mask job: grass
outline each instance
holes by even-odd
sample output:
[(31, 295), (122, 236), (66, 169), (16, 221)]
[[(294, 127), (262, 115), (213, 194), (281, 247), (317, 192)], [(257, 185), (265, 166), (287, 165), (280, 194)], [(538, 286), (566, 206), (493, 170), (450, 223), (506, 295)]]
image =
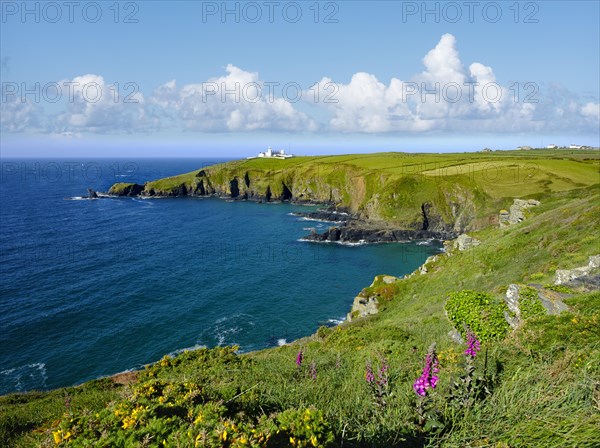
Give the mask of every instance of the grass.
[[(196, 446), (265, 446), (323, 446), (416, 447), (420, 446), (587, 447), (597, 446), (597, 429), (600, 425), (600, 367), (600, 293), (585, 294), (578, 291), (566, 301), (572, 310), (557, 316), (532, 317), (502, 340), (485, 342), (475, 362), (476, 375), (484, 375), (484, 353), (488, 353), (485, 376), (489, 390), (468, 407), (453, 408), (449, 388), (464, 372), (463, 346), (453, 341), (448, 334), (452, 327), (443, 310), (447, 299), (454, 291), (475, 290), (501, 298), (509, 283), (551, 283), (556, 270), (586, 265), (589, 256), (600, 253), (599, 240), (600, 191), (596, 185), (583, 186), (577, 170), (569, 165), (562, 174), (572, 180), (568, 191), (544, 189), (535, 194), (543, 203), (533, 209), (525, 222), (507, 227), (485, 226), (473, 234), (482, 244), (467, 251), (441, 257), (428, 266), (429, 274), (411, 276), (386, 289), (379, 314), (320, 331), (290, 345), (237, 356), (232, 349), (195, 350), (147, 367), (131, 384), (119, 385), (108, 379), (88, 383), (75, 388), (0, 397), (0, 437), (9, 447), (55, 446), (53, 433), (68, 437), (65, 446)], [(419, 424), (416, 411), (417, 399), (411, 384), (421, 373), (425, 351), (435, 341), (440, 361), (439, 385), (426, 403), (443, 426), (426, 430)], [(353, 181), (362, 168), (380, 166), (387, 155), (320, 158), (320, 179), (328, 176), (331, 183)], [(378, 367), (384, 357), (389, 364), (389, 390), (382, 409), (364, 380), (366, 361)], [(423, 176), (412, 177), (381, 193), (392, 199), (394, 192), (411, 192), (401, 202), (421, 193), (426, 196), (436, 191)], [(365, 184), (353, 186), (353, 194), (380, 186), (377, 174), (364, 175)], [(265, 161), (256, 159), (237, 163), (237, 168), (266, 170)], [(297, 169), (314, 170), (314, 157), (289, 160)], [(217, 183), (225, 165), (206, 169)], [(438, 180), (451, 188), (466, 188), (470, 181), (458, 185), (450, 178)], [(300, 369), (295, 362), (299, 349), (305, 358)], [(492, 201), (491, 210), (497, 203), (480, 193), (480, 201)], [(316, 365), (316, 380), (310, 374), (310, 364)], [(65, 407), (65, 395), (72, 396), (69, 408)]]
[[(563, 150), (541, 151), (503, 151), (487, 153), (420, 154), (394, 153), (359, 154), (332, 156), (297, 157), (283, 160), (260, 158), (235, 161), (203, 168), (204, 177), (197, 177), (200, 170), (180, 175), (148, 182), (145, 191), (166, 195), (180, 194), (184, 185), (187, 192), (197, 191), (200, 183), (206, 189), (224, 196), (233, 194), (232, 181), (237, 183), (240, 195), (261, 199), (269, 196), (273, 199), (279, 199), (287, 188), (292, 192), (294, 199), (331, 203), (347, 207), (364, 218), (376, 221), (385, 221), (399, 227), (418, 228), (422, 225), (422, 204), (430, 203), (432, 213), (439, 225), (447, 230), (455, 227), (464, 228), (467, 222), (469, 231), (486, 226), (480, 220), (508, 207), (514, 197), (537, 197), (552, 193), (600, 185), (600, 161), (597, 150), (575, 152)], [(112, 191), (116, 193), (122, 186), (116, 185)]]

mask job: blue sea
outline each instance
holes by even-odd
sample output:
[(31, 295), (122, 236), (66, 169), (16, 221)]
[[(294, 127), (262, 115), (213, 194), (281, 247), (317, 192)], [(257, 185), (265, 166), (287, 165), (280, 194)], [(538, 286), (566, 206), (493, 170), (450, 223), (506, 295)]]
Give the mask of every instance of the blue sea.
[(0, 198), (0, 393), (61, 387), (139, 367), (186, 348), (235, 344), (248, 351), (285, 343), (313, 333), (319, 326), (339, 323), (347, 313), (356, 294), (380, 273), (402, 276), (416, 269), (430, 255), (440, 251), (439, 244), (392, 244), (349, 246), (299, 241), (313, 227), (323, 231), (331, 224), (304, 220), (289, 213), (315, 208), (288, 204), (264, 204), (228, 201), (214, 198), (139, 199), (135, 198), (83, 199), (88, 187), (104, 192), (115, 182), (140, 182), (188, 172), (223, 160), (201, 159), (2, 160)]

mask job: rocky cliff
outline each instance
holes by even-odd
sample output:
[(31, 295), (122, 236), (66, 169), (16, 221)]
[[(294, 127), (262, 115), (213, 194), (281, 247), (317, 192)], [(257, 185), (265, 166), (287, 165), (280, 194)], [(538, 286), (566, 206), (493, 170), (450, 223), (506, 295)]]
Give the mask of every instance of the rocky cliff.
[[(169, 197), (190, 196), (214, 196), (240, 200), (248, 200), (269, 202), (280, 201), (323, 204), (348, 211), (359, 221), (369, 223), (380, 234), (375, 237), (370, 230), (366, 236), (364, 226), (359, 229), (344, 226), (337, 237), (337, 230), (332, 230), (322, 237), (312, 236), (316, 240), (344, 240), (346, 235), (348, 241), (377, 238), (392, 241), (426, 237), (450, 237), (480, 226), (482, 217), (488, 216), (495, 208), (488, 208), (489, 198), (469, 179), (446, 179), (426, 177), (420, 174), (400, 175), (383, 174), (378, 171), (348, 166), (308, 164), (278, 165), (255, 166), (246, 161), (239, 161), (216, 165), (178, 176), (147, 182), (143, 185), (121, 183), (113, 185), (108, 193), (115, 196)], [(410, 236), (399, 234), (401, 230), (410, 231)]]

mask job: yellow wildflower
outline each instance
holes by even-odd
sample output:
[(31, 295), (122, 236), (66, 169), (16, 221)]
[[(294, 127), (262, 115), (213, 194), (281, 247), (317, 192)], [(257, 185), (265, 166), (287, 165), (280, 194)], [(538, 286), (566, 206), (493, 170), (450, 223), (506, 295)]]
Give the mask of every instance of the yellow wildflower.
[(54, 440), (57, 445), (61, 443), (62, 441), (62, 432), (61, 430), (57, 430), (52, 432)]
[(170, 364), (170, 357), (168, 356), (164, 356), (160, 361), (160, 366), (163, 367), (168, 367)]
[(226, 441), (227, 437), (227, 430), (224, 430), (222, 436), (222, 440), (225, 441)]
[(136, 420), (133, 418), (129, 416), (124, 418), (122, 424), (123, 429), (127, 429), (131, 427), (135, 426)]
[(291, 445), (294, 445), (295, 447), (295, 443), (296, 443), (294, 438), (292, 437), (290, 437), (290, 440), (289, 438)]
[(313, 446), (313, 447), (317, 447), (318, 446), (318, 442), (316, 437), (314, 434), (312, 437), (311, 435), (310, 441)]

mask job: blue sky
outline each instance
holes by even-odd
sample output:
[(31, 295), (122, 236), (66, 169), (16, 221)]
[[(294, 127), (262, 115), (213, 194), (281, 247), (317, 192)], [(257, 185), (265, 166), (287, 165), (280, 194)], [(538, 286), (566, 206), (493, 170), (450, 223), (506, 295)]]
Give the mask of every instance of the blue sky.
[[(271, 10), (268, 2), (227, 2), (230, 13), (223, 18), (223, 2), (118, 2), (98, 2), (99, 9), (87, 2), (77, 2), (72, 11), (62, 2), (26, 2), (2, 2), (1, 56), (2, 64), (2, 156), (63, 156), (166, 155), (189, 156), (239, 156), (251, 154), (267, 146), (284, 147), (300, 154), (388, 150), (447, 151), (575, 143), (599, 146), (599, 2), (376, 2), (356, 1), (326, 2), (274, 2)], [(319, 98), (315, 98), (315, 83), (319, 83)], [(271, 85), (273, 97), (267, 95), (266, 86)]]

